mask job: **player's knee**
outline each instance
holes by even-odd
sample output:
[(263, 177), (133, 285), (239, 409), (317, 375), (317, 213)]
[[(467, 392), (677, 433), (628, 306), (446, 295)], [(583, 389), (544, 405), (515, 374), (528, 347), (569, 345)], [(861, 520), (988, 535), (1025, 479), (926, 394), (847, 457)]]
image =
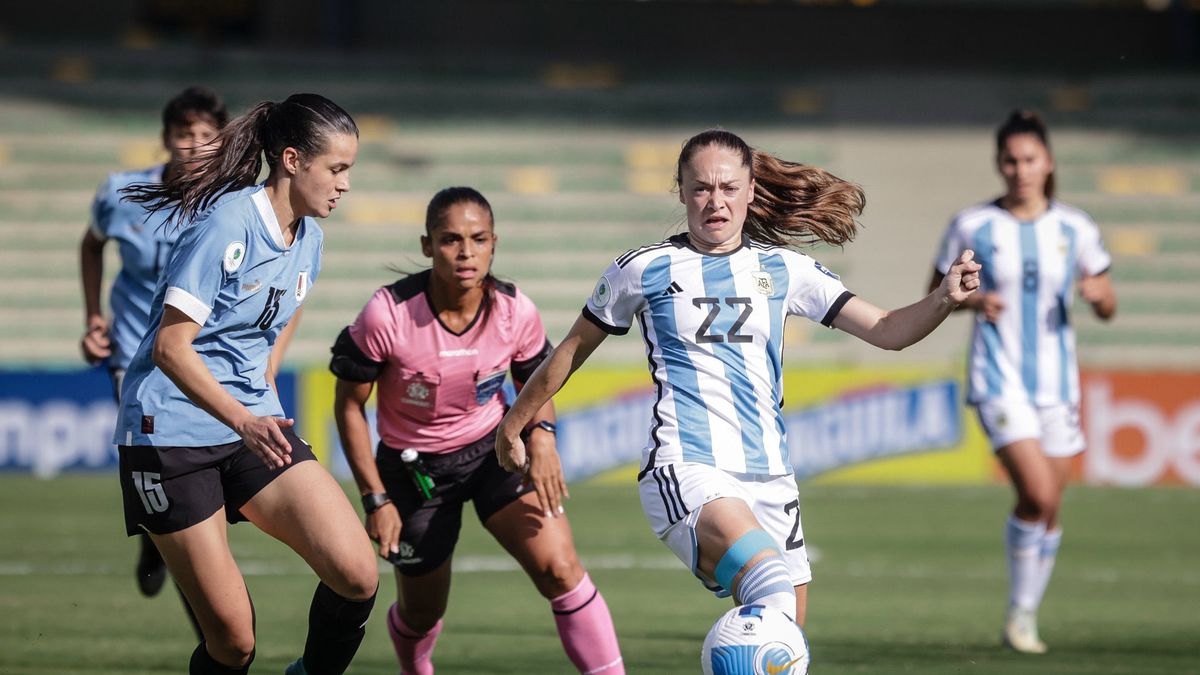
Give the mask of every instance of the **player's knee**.
[(216, 660), (225, 665), (237, 668), (244, 667), (253, 660), (256, 646), (254, 633), (251, 628), (229, 631), (214, 640), (207, 640), (208, 650)]
[(754, 529), (746, 533), (729, 547), (718, 562), (713, 577), (722, 587), (730, 591), (734, 590), (735, 580), (742, 581), (747, 572), (761, 561), (773, 557), (780, 557), (780, 552), (775, 541), (763, 529)]
[(403, 621), (405, 626), (413, 632), (421, 634), (426, 633), (434, 628), (438, 621), (443, 618), (445, 607), (406, 607), (399, 611), (400, 617)]
[(379, 586), (378, 573), (378, 567), (373, 557), (356, 556), (343, 562), (334, 573), (331, 578), (323, 581), (339, 595), (350, 600), (359, 601), (367, 600), (375, 595)]
[(571, 591), (580, 583), (584, 574), (583, 568), (572, 551), (554, 555), (540, 565), (539, 569), (533, 574), (533, 580), (539, 591), (545, 598), (555, 598)]
[(1050, 488), (1037, 488), (1026, 492), (1022, 497), (1020, 507), (1024, 519), (1035, 521), (1044, 521), (1049, 519), (1057, 513), (1060, 503), (1060, 499), (1056, 491)]

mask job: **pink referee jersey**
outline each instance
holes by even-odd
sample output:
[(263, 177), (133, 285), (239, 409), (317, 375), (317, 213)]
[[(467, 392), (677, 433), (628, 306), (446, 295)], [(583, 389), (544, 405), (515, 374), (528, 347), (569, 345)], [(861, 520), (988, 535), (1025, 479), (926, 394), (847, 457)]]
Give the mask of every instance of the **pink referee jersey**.
[(491, 300), (482, 305), (474, 321), (458, 334), (446, 328), (434, 313), (427, 291), (431, 271), (420, 272), (377, 290), (348, 331), (362, 355), (382, 366), (377, 381), (378, 431), (383, 443), (392, 448), (412, 448), (431, 453), (452, 452), (482, 438), (497, 426), (505, 410), (500, 391), (510, 365), (517, 379), (527, 378), (550, 349), (538, 311), (532, 301), (510, 284), (498, 281)]

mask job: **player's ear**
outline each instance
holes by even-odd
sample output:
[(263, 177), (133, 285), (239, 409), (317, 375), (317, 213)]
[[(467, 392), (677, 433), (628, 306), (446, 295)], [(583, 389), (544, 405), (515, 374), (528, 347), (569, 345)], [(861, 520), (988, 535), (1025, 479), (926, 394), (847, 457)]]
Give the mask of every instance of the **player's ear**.
[(299, 172), (301, 163), (299, 153), (294, 147), (287, 147), (282, 152), (280, 156), (280, 164), (287, 173), (294, 176)]
[(427, 235), (420, 235), (420, 242), (423, 255), (428, 258), (432, 258), (433, 256), (431, 238)]
[(753, 177), (749, 180), (749, 191), (747, 203), (751, 203), (755, 200), (756, 192), (756, 183)]

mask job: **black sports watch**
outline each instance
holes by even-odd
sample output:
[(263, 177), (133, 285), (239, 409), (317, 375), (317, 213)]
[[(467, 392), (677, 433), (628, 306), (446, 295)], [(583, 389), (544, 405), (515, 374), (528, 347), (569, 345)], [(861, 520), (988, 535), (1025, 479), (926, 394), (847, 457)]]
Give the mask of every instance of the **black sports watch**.
[(365, 513), (369, 515), (373, 513), (386, 504), (391, 503), (390, 499), (386, 493), (371, 493), (362, 495), (362, 502)]
[(541, 420), (531, 427), (530, 432), (538, 428), (542, 429), (556, 436), (557, 432), (557, 427), (555, 423), (547, 420)]

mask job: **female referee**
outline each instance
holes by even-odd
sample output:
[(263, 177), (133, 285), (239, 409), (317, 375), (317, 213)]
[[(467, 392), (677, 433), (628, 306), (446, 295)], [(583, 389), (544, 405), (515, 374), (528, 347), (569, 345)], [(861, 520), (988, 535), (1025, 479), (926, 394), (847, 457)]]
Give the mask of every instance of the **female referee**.
[[(953, 263), (941, 287), (917, 303), (888, 313), (852, 295), (833, 273), (787, 244), (820, 240), (838, 246), (853, 237), (865, 199), (860, 188), (813, 167), (788, 162), (750, 148), (740, 137), (723, 130), (710, 130), (688, 139), (679, 156), (676, 175), (680, 201), (686, 206), (687, 232), (620, 255), (601, 278), (570, 333), (528, 381), (498, 429), (496, 450), (503, 467), (517, 472), (528, 462), (520, 432), (608, 334), (626, 334), (635, 316), (640, 323), (658, 396), (638, 482), (643, 508), (657, 536), (712, 590), (744, 604), (757, 603), (780, 609), (803, 625), (810, 572), (800, 520), (798, 492), (788, 459), (781, 415), (783, 320), (793, 313), (847, 332), (877, 347), (897, 350), (913, 344), (935, 329), (978, 285), (978, 265), (967, 250)], [(551, 483), (545, 496), (554, 508), (563, 492)]]
[(951, 221), (936, 260), (931, 286), (941, 285), (959, 247), (971, 246), (983, 266), (980, 291), (960, 306), (977, 313), (968, 362), (968, 401), (976, 407), (981, 424), (1016, 490), (1016, 504), (1006, 523), (1005, 541), (1010, 577), (1009, 604), (1003, 639), (1012, 650), (1042, 654), (1047, 648), (1038, 635), (1036, 613), (1053, 568), (1062, 535), (1058, 514), (1072, 458), (1086, 447), (1078, 416), (1080, 394), (1074, 335), (1068, 317), (1074, 285), (1098, 318), (1109, 320), (1116, 311), (1116, 297), (1108, 272), (1112, 259), (1103, 246), (1097, 226), (1086, 213), (1054, 200), (1054, 165), (1045, 124), (1034, 112), (1014, 111), (996, 133), (997, 166), (1007, 188), (1001, 198), (962, 210)]
[[(363, 499), (367, 532), (378, 542), (380, 555), (394, 563), (399, 596), (388, 612), (388, 627), (403, 674), (427, 675), (433, 672), (431, 657), (447, 605), (452, 564), (464, 503), (470, 499), (482, 524), (520, 564), (549, 603), (567, 656), (581, 673), (623, 674), (623, 663), (607, 604), (578, 561), (570, 528), (560, 506), (543, 498), (566, 490), (555, 444), (554, 409), (544, 401), (519, 432), (527, 441), (531, 463), (528, 481), (502, 470), (494, 458), (495, 429), (506, 408), (500, 390), (509, 369), (519, 389), (551, 350), (535, 305), (512, 285), (498, 280), (490, 272), (496, 241), (492, 209), (482, 194), (468, 187), (451, 187), (437, 193), (427, 207), (422, 253), (432, 259), (432, 267), (379, 289), (334, 345), (331, 369), (337, 376), (335, 414), (344, 448)], [(381, 441), (373, 460), (364, 408), (376, 381), (379, 387), (377, 420)], [(408, 449), (418, 450), (416, 462), (406, 462)]]
[[(184, 90), (168, 101), (162, 112), (162, 142), (169, 155), (168, 163), (136, 171), (112, 173), (98, 189), (91, 207), (91, 219), (80, 245), (80, 264), (85, 312), (85, 332), (81, 340), (81, 350), (86, 361), (93, 365), (105, 360), (113, 383), (114, 396), (119, 399), (121, 381), (139, 343), (149, 328), (150, 310), (158, 275), (164, 265), (178, 231), (164, 226), (165, 214), (148, 212), (143, 205), (122, 201), (120, 190), (135, 183), (153, 183), (193, 169), (229, 119), (226, 106), (216, 93), (207, 88), (194, 86)], [(165, 582), (166, 570), (161, 557), (147, 535), (139, 536), (140, 551), (135, 571), (138, 588), (146, 596), (156, 596)], [(103, 276), (103, 250), (109, 240), (116, 240), (121, 261), (121, 268), (112, 285), (109, 304), (113, 319), (110, 324), (101, 310), (101, 291)]]
[[(358, 149), (357, 127), (346, 111), (315, 94), (296, 94), (281, 103), (261, 102), (221, 132), (219, 149), (203, 159), (198, 171), (131, 188), (131, 198), (154, 209), (170, 209), (177, 219), (190, 225), (177, 240), (156, 291), (150, 331), (141, 343), (127, 372), (115, 436), (120, 455), (120, 476), (128, 533), (148, 531), (198, 618), (204, 637), (190, 659), (191, 674), (246, 673), (255, 654), (254, 609), (227, 542), (226, 523), (248, 520), (296, 551), (321, 578), (310, 608), (308, 636), (303, 655), (287, 669), (290, 674), (343, 673), (360, 644), (377, 589), (377, 570), (369, 541), (344, 493), (291, 428), (273, 385), (283, 346), (296, 327), (301, 305), (319, 275), (323, 234), (313, 218), (328, 216), (350, 185), (349, 173)], [(270, 172), (265, 182), (255, 185), (264, 154)]]

